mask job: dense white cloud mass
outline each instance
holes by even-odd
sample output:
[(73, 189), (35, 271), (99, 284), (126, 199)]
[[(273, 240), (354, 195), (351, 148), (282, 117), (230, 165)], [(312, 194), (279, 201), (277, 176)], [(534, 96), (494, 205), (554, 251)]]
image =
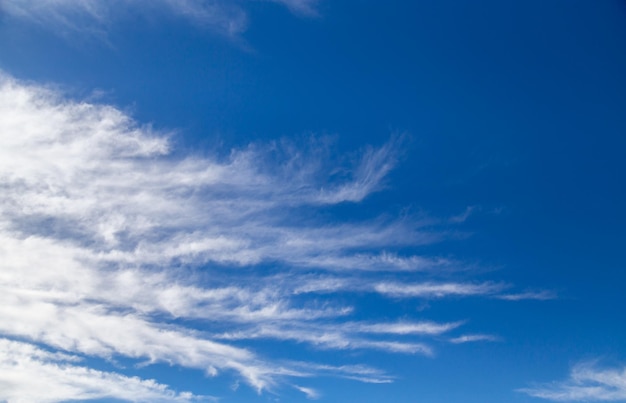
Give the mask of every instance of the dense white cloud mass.
[(573, 402), (582, 401), (586, 402), (597, 401), (626, 401), (626, 367), (618, 368), (600, 368), (594, 363), (583, 363), (574, 367), (571, 372), (568, 380), (530, 388), (520, 389), (520, 391), (536, 397), (554, 401)]
[[(322, 349), (374, 349), (394, 353), (433, 355), (435, 339), (461, 328), (463, 321), (440, 323), (425, 320), (355, 321), (351, 314), (358, 308), (334, 298), (336, 293), (376, 293), (393, 298), (494, 297), (506, 287), (495, 283), (425, 282), (396, 283), (385, 274), (432, 272), (459, 264), (439, 257), (400, 255), (392, 250), (436, 241), (442, 236), (408, 219), (377, 218), (359, 222), (313, 219), (310, 212), (336, 204), (359, 202), (382, 187), (385, 175), (395, 164), (396, 145), (393, 141), (381, 147), (364, 150), (356, 161), (333, 159), (324, 140), (313, 140), (305, 146), (283, 142), (247, 146), (220, 157), (173, 157), (168, 136), (138, 125), (115, 107), (68, 100), (53, 90), (23, 83), (4, 75), (0, 77), (0, 335), (25, 342), (2, 341), (5, 353), (15, 345), (22, 357), (1, 365), (15, 365), (21, 375), (45, 373), (57, 379), (58, 398), (96, 398), (106, 385), (112, 397), (131, 400), (188, 399), (158, 384), (76, 366), (68, 356), (50, 355), (28, 343), (38, 343), (54, 351), (110, 359), (120, 357), (138, 362), (161, 362), (202, 370), (211, 376), (221, 373), (235, 374), (259, 391), (302, 377), (329, 375), (369, 382), (389, 382), (393, 379), (380, 370), (357, 365), (333, 366), (261, 356), (250, 347), (259, 338), (306, 343)], [(5, 389), (9, 400), (30, 390), (24, 378), (13, 379)], [(98, 386), (90, 396), (79, 387), (95, 379)], [(318, 394), (313, 389), (293, 385), (312, 398)], [(63, 382), (75, 376), (74, 390)], [(456, 342), (470, 341), (471, 336), (460, 336)]]

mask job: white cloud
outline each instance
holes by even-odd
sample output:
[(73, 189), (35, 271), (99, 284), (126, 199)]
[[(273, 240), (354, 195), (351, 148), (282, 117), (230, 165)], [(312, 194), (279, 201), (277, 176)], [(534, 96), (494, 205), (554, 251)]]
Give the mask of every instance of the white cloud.
[(344, 201), (358, 202), (362, 200), (374, 191), (378, 190), (382, 181), (395, 164), (393, 157), (395, 157), (394, 143), (390, 142), (378, 149), (369, 148), (366, 152), (355, 172), (353, 181), (329, 192), (322, 192), (320, 195), (320, 201), (333, 204)]
[(626, 400), (626, 367), (616, 368), (599, 368), (594, 362), (577, 364), (572, 370), (568, 380), (529, 388), (521, 389), (519, 391), (535, 397), (542, 398), (547, 400), (569, 402), (583, 401), (587, 402), (594, 401), (600, 402), (605, 401), (622, 401)]
[(327, 323), (286, 322), (280, 323), (261, 323), (248, 328), (231, 331), (216, 335), (216, 338), (226, 340), (246, 340), (264, 338), (283, 340), (292, 340), (300, 343), (304, 342), (325, 349), (371, 349), (384, 351), (388, 353), (419, 354), (430, 356), (434, 353), (432, 347), (422, 342), (411, 341), (385, 340), (377, 339), (380, 335), (429, 337), (436, 336), (449, 332), (461, 326), (463, 322), (445, 323), (438, 323), (429, 321), (415, 322), (402, 321), (394, 322), (352, 322), (338, 323), (334, 320)]
[(449, 341), (454, 344), (460, 344), (473, 342), (486, 341), (497, 341), (500, 339), (496, 336), (485, 334), (469, 334), (467, 335), (463, 335), (456, 337), (450, 339)]
[[(212, 262), (244, 265), (265, 260), (280, 260), (295, 264), (324, 266), (328, 255), (339, 261), (363, 258), (345, 253), (347, 248), (409, 244), (418, 236), (401, 222), (315, 226), (278, 225), (279, 217), (271, 222), (276, 210), (317, 203), (322, 194), (338, 203), (353, 199), (341, 197), (346, 187), (358, 188), (361, 195), (373, 190), (371, 181), (362, 184), (358, 167), (349, 185), (342, 183), (321, 190), (313, 175), (297, 178), (291, 168), (298, 156), (293, 156), (274, 172), (266, 173), (259, 164), (264, 157), (258, 147), (233, 152), (223, 161), (190, 158), (180, 161), (165, 158), (169, 147), (167, 140), (133, 124), (124, 114), (110, 107), (66, 102), (55, 98), (55, 94), (40, 88), (23, 87), (5, 78), (0, 101), (4, 118), (0, 125), (2, 133), (21, 132), (20, 136), (3, 136), (0, 167), (6, 187), (10, 187), (4, 198), (5, 216), (11, 219), (11, 230), (34, 236), (79, 239), (93, 246), (77, 250), (82, 259), (126, 265)], [(379, 152), (371, 162), (371, 153), (365, 153), (363, 165), (386, 165)], [(299, 161), (305, 171), (316, 162)]]
[(395, 297), (441, 298), (448, 296), (467, 296), (488, 295), (493, 294), (501, 290), (503, 286), (498, 284), (488, 283), (480, 283), (476, 284), (466, 283), (434, 283), (430, 282), (411, 284), (387, 282), (375, 284), (374, 289), (378, 293)]
[[(433, 349), (424, 343), (414, 342), (379, 340), (368, 337), (367, 333), (404, 334), (411, 334), (400, 332), (408, 329), (399, 330), (392, 328), (384, 331), (385, 323), (368, 325), (349, 323), (344, 325), (331, 323), (327, 324), (304, 324), (296, 325), (287, 324), (279, 325), (270, 324), (256, 326), (249, 329), (217, 335), (217, 338), (227, 340), (246, 340), (262, 338), (268, 338), (282, 340), (291, 340), (299, 342), (305, 342), (324, 349), (340, 349), (344, 350), (363, 349), (381, 350), (390, 353), (433, 355)], [(413, 324), (413, 334), (433, 334), (434, 329), (416, 329), (421, 325)]]
[(177, 393), (168, 387), (153, 380), (143, 380), (136, 377), (128, 377), (113, 373), (94, 370), (77, 364), (80, 359), (74, 356), (48, 352), (31, 344), (0, 338), (0, 400), (10, 403), (50, 403), (68, 400), (87, 400), (108, 398), (130, 400), (137, 402), (184, 402), (214, 400), (207, 397), (202, 398), (187, 392)]
[[(258, 390), (272, 386), (279, 377), (299, 375), (298, 371), (276, 367), (250, 351), (210, 340), (208, 335), (169, 322), (168, 318), (197, 318), (211, 321), (218, 327), (235, 328), (239, 324), (290, 321), (307, 321), (350, 314), (352, 308), (343, 306), (295, 305), (290, 299), (293, 293), (262, 278), (247, 283), (240, 273), (232, 276), (230, 267), (277, 261), (297, 267), (324, 266), (323, 256), (334, 256), (333, 269), (350, 269), (351, 249), (405, 243), (397, 233), (405, 231), (405, 239), (411, 239), (411, 231), (398, 222), (380, 222), (332, 225), (285, 224), (285, 217), (296, 217), (288, 212), (300, 206), (360, 200), (376, 188), (381, 176), (372, 179), (367, 170), (387, 169), (391, 146), (365, 152), (355, 168), (345, 167), (346, 180), (321, 188), (325, 166), (314, 154), (309, 159), (287, 153), (281, 165), (263, 161), (278, 145), (252, 146), (215, 159), (192, 157), (176, 160), (170, 157), (168, 137), (138, 125), (114, 107), (69, 101), (50, 89), (18, 82), (7, 76), (0, 77), (0, 234), (0, 333), (39, 342), (55, 349), (105, 358), (124, 357), (152, 362), (165, 362), (215, 373), (219, 371), (235, 372)], [(419, 347), (387, 341), (364, 340), (345, 348), (415, 349)], [(210, 278), (193, 268), (203, 265), (215, 268)]]
[(288, 362), (288, 365), (292, 366), (304, 374), (309, 373), (314, 373), (323, 376), (337, 376), (342, 378), (356, 380), (362, 382), (380, 384), (393, 382), (394, 378), (378, 369), (363, 365), (347, 365), (337, 366), (300, 362)]
[[(368, 271), (422, 271), (449, 267), (454, 264), (447, 259), (437, 258), (428, 258), (421, 256), (399, 256), (395, 254), (385, 252), (377, 255), (359, 253), (348, 256), (328, 255), (311, 257), (307, 262), (299, 262), (303, 265), (342, 269), (347, 268)], [(424, 234), (421, 238), (417, 233), (412, 239), (396, 240), (398, 244), (405, 242), (410, 242), (410, 244), (429, 243), (433, 241), (434, 237)], [(408, 235), (406, 229), (398, 224), (398, 232)], [(390, 233), (386, 240), (387, 242), (393, 239), (393, 234)], [(390, 232), (394, 232), (390, 227)]]
[(308, 399), (317, 399), (321, 396), (317, 390), (311, 388), (295, 385), (294, 386), (295, 388), (305, 394)]
[(349, 323), (343, 328), (358, 330), (356, 331), (363, 332), (408, 335), (408, 334), (419, 335), (438, 335), (455, 329), (461, 325), (461, 322), (447, 323), (423, 322), (411, 322), (401, 321), (403, 322), (383, 323)]
[[(230, 373), (261, 392), (291, 377), (331, 375), (367, 382), (392, 382), (392, 378), (380, 371), (358, 366), (332, 367), (310, 363), (282, 362), (280, 357), (263, 357), (252, 349), (254, 339), (263, 338), (304, 343), (323, 349), (378, 350), (393, 353), (433, 355), (437, 336), (455, 331), (461, 322), (440, 323), (413, 319), (359, 322), (352, 319), (355, 299), (335, 298), (337, 293), (377, 292), (385, 296), (435, 298), (497, 294), (503, 287), (493, 283), (399, 282), (395, 275), (432, 273), (459, 263), (436, 257), (397, 254), (398, 249), (438, 241), (442, 234), (411, 219), (378, 218), (349, 222), (311, 217), (311, 212), (336, 204), (361, 202), (372, 193), (383, 189), (385, 176), (395, 164), (398, 144), (393, 140), (379, 148), (369, 148), (349, 160), (333, 156), (325, 139), (297, 143), (285, 141), (251, 145), (212, 157), (193, 155), (174, 157), (168, 135), (138, 124), (116, 107), (69, 100), (56, 91), (0, 75), (0, 334), (43, 345), (50, 350), (102, 359), (124, 358), (136, 362), (162, 362), (203, 371), (207, 374)], [(206, 331), (193, 327), (199, 322)]]

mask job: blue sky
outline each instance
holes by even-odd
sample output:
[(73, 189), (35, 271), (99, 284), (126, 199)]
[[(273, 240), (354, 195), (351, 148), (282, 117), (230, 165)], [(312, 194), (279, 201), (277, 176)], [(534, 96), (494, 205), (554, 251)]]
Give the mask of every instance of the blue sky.
[(208, 401), (231, 402), (539, 402), (626, 401), (625, 247), (626, 243), (626, 4), (622, 1), (508, 1), (154, 0), (4, 0), (0, 10), (0, 402), (169, 402)]

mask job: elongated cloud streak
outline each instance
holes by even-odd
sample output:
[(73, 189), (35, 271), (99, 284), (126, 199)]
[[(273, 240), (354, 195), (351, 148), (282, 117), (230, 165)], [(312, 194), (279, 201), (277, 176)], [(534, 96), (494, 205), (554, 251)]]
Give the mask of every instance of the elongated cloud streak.
[(530, 395), (536, 397), (554, 401), (572, 402), (583, 401), (587, 402), (592, 401), (602, 402), (603, 401), (622, 401), (626, 400), (626, 367), (616, 368), (599, 368), (596, 363), (582, 363), (575, 366), (571, 371), (569, 380), (528, 388), (520, 389), (519, 391)]
[(463, 283), (432, 283), (410, 284), (388, 283), (379, 283), (374, 288), (378, 293), (396, 297), (405, 297), (440, 298), (448, 296), (463, 296), (486, 295), (492, 294), (501, 290), (503, 286), (490, 283), (471, 284)]
[(454, 344), (459, 344), (475, 342), (484, 341), (498, 341), (499, 339), (493, 335), (481, 334), (471, 334), (467, 335), (463, 335), (450, 339), (450, 342)]
[[(117, 399), (131, 400), (135, 402), (173, 402), (214, 401), (212, 399), (195, 396), (188, 392), (176, 393), (164, 385), (151, 380), (144, 380), (134, 377), (127, 377), (117, 374), (90, 369), (79, 364), (80, 359), (74, 356), (48, 352), (28, 343), (18, 342), (0, 338), (0, 400), (10, 402), (30, 402), (51, 403), (65, 400)], [(37, 386), (33, 387), (35, 381)]]

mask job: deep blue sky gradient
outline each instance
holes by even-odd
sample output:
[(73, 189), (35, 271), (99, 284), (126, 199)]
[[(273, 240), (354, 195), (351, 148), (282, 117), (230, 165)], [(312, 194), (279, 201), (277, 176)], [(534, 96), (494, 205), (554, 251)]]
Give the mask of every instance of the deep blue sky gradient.
[[(322, 0), (316, 17), (295, 17), (285, 8), (259, 1), (246, 4), (251, 26), (238, 38), (228, 38), (166, 15), (156, 22), (135, 14), (116, 22), (109, 32), (110, 45), (96, 39), (51, 34), (43, 27), (5, 17), (0, 23), (0, 68), (17, 78), (59, 84), (80, 99), (95, 89), (103, 91), (102, 100), (128, 110), (139, 122), (151, 122), (156, 128), (175, 129), (181, 152), (232, 147), (284, 137), (302, 138), (312, 134), (333, 136), (340, 153), (370, 144), (381, 145), (393, 135), (405, 134), (401, 161), (386, 181), (388, 189), (367, 199), (357, 208), (329, 210), (348, 219), (383, 209), (393, 214), (422, 214), (443, 219), (474, 209), (463, 226), (449, 226), (458, 238), (414, 249), (476, 265), (468, 279), (503, 279), (520, 289), (554, 289), (559, 298), (547, 301), (494, 301), (476, 298), (429, 301), (424, 317), (444, 322), (470, 318), (465, 330), (498, 334), (501, 342), (457, 344), (440, 348), (434, 358), (355, 351), (355, 359), (392, 371), (399, 379), (391, 385), (373, 385), (332, 378), (311, 379), (307, 384), (320, 389), (327, 402), (533, 402), (538, 400), (514, 391), (533, 383), (564, 379), (570, 366), (579, 360), (601, 358), (614, 362), (626, 361), (626, 291), (626, 2), (615, 0), (593, 1), (572, 0), (342, 1)], [(141, 369), (142, 377), (152, 377), (194, 392), (224, 396), (223, 401), (298, 401), (304, 398), (299, 391), (287, 389), (260, 397), (244, 384), (234, 393), (226, 381), (207, 380), (200, 372), (157, 365)], [(283, 342), (259, 341), (254, 347), (262, 353), (299, 354), (333, 363), (336, 353)], [(421, 302), (412, 300), (390, 302), (376, 296), (359, 296), (371, 310), (367, 317), (384, 317), (386, 303), (414, 315)]]

